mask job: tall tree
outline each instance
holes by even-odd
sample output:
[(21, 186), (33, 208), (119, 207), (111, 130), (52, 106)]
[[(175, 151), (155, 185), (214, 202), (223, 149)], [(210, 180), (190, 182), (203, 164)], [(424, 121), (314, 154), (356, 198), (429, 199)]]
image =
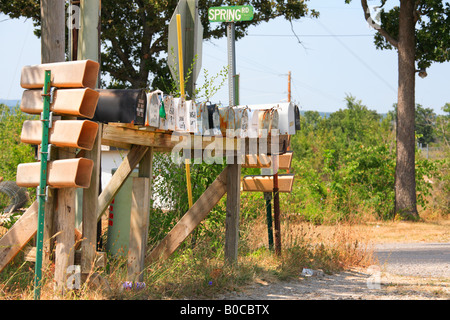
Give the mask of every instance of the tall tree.
[[(416, 200), (415, 159), (415, 81), (417, 72), (421, 77), (426, 77), (426, 69), (434, 62), (441, 62), (450, 61), (450, 3), (439, 0), (400, 0), (400, 6), (396, 6), (389, 10), (383, 9), (389, 0), (380, 0), (379, 12), (381, 20), (379, 24), (371, 15), (367, 0), (361, 0), (362, 7), (364, 12), (364, 18), (378, 31), (375, 37), (375, 44), (378, 49), (396, 49), (398, 53), (398, 94), (397, 125), (397, 155), (395, 181), (395, 212), (407, 219), (418, 219)], [(352, 0), (344, 0), (349, 4)]]
[[(170, 72), (167, 63), (168, 24), (177, 4), (178, 0), (102, 0), (101, 23), (101, 40), (102, 44), (101, 65), (104, 86), (128, 88), (157, 87), (163, 90), (169, 87)], [(309, 0), (277, 0), (271, 1), (249, 0), (199, 0), (199, 11), (204, 30), (204, 40), (224, 37), (226, 33), (226, 23), (209, 23), (207, 15), (208, 8), (216, 6), (237, 5), (249, 4), (253, 6), (255, 12), (253, 21), (237, 23), (236, 28), (236, 39), (244, 37), (250, 25), (256, 25), (283, 16), (288, 22), (307, 16), (318, 17), (318, 12), (309, 10), (306, 3)], [(32, 18), (37, 28), (34, 32), (39, 35), (40, 20), (39, 7), (40, 0), (5, 0), (0, 2), (0, 11), (14, 18), (23, 17)]]

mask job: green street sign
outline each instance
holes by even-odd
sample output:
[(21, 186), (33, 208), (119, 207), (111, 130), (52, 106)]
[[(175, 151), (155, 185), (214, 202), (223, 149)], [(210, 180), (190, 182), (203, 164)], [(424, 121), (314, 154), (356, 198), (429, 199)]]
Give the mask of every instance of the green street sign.
[(213, 7), (209, 8), (208, 13), (208, 18), (210, 22), (232, 22), (245, 21), (249, 21), (253, 20), (253, 7), (249, 5), (242, 6), (238, 6), (218, 7)]

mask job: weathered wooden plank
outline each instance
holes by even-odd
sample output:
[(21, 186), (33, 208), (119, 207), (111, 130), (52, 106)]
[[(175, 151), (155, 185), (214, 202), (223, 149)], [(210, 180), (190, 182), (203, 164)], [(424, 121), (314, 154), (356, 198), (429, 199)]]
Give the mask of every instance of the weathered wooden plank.
[(38, 203), (36, 200), (16, 222), (0, 240), (0, 272), (4, 269), (7, 264), (17, 255), (37, 232), (38, 207)]
[(112, 140), (112, 141), (124, 143), (133, 144), (144, 146), (150, 146), (172, 148), (179, 142), (177, 141), (172, 141), (170, 133), (152, 132), (132, 129), (130, 128), (114, 126), (108, 124), (104, 125), (102, 138), (106, 141)]
[(143, 282), (143, 277), (144, 263), (148, 230), (150, 194), (150, 178), (141, 177), (133, 178), (131, 206), (130, 223), (130, 233), (127, 268), (127, 281), (136, 281)]
[(226, 260), (231, 263), (237, 261), (238, 253), (239, 228), (240, 208), (240, 188), (241, 164), (229, 164), (227, 167), (227, 193), (226, 216), (225, 244), (224, 251)]
[(59, 293), (64, 293), (66, 289), (67, 268), (74, 263), (75, 241), (75, 211), (76, 197), (75, 199), (76, 188), (66, 188), (58, 190), (57, 205), (55, 215), (55, 230), (56, 234), (55, 257), (55, 273), (54, 277), (56, 284), (56, 291)]
[[(102, 144), (106, 145), (117, 146), (138, 145), (155, 147), (164, 150), (171, 150), (175, 147), (180, 150), (184, 148), (191, 149), (203, 149), (220, 150), (225, 155), (227, 151), (236, 155), (253, 154), (259, 153), (270, 154), (273, 152), (277, 154), (285, 153), (289, 142), (289, 135), (279, 135), (272, 143), (272, 136), (263, 139), (249, 138), (237, 138), (215, 137), (204, 136), (197, 140), (194, 135), (186, 133), (163, 132), (155, 131), (141, 130), (137, 127), (133, 125), (129, 126), (120, 126), (112, 124), (105, 124), (103, 128), (102, 140)], [(189, 136), (190, 142), (185, 141)], [(273, 142), (274, 148), (271, 147)]]
[(179, 246), (208, 214), (215, 205), (216, 205), (226, 192), (226, 185), (228, 168), (226, 167), (222, 172), (200, 197), (175, 226), (166, 236), (150, 253), (146, 258), (146, 263), (156, 262), (159, 259), (167, 259)]
[[(246, 155), (245, 162), (242, 166), (244, 168), (272, 168), (272, 156), (263, 154), (260, 155)], [(291, 151), (285, 153), (278, 156), (279, 162), (279, 169), (284, 170), (290, 170), (293, 156), (293, 152)]]
[[(24, 254), (24, 260), (30, 262), (35, 262), (36, 260), (36, 247), (33, 247), (29, 245), (26, 245), (22, 250)], [(106, 262), (107, 258), (106, 256), (106, 252), (96, 252), (96, 255), (94, 263), (94, 267), (97, 268), (105, 268), (106, 266)], [(77, 265), (81, 265), (82, 253), (80, 250), (76, 250), (75, 253), (74, 264)]]
[[(255, 176), (245, 176), (242, 181), (242, 190), (248, 192), (273, 192), (273, 180), (274, 180), (273, 176), (253, 175)], [(292, 190), (294, 179), (295, 174), (279, 174), (278, 177), (279, 192), (290, 193)]]
[(102, 215), (108, 207), (112, 200), (119, 190), (121, 186), (131, 173), (132, 171), (141, 160), (148, 150), (148, 146), (133, 145), (131, 149), (128, 153), (126, 157), (118, 168), (108, 184), (102, 192), (98, 198), (98, 207), (96, 216), (98, 221)]
[(143, 274), (148, 235), (149, 220), (150, 200), (152, 194), (151, 190), (153, 171), (153, 152), (154, 148), (150, 147), (139, 163), (139, 178), (133, 178), (132, 197), (132, 204), (130, 218), (130, 234), (128, 258), (127, 273), (128, 281), (135, 281), (142, 282), (144, 274)]
[(92, 271), (92, 267), (95, 261), (97, 249), (97, 216), (96, 216), (98, 205), (98, 201), (100, 181), (101, 147), (101, 141), (102, 124), (99, 124), (96, 138), (94, 142), (92, 150), (86, 152), (85, 157), (94, 161), (94, 165), (90, 184), (89, 188), (83, 190), (82, 230), (83, 240), (81, 243), (81, 250), (82, 254), (81, 261), (81, 273), (88, 273)]

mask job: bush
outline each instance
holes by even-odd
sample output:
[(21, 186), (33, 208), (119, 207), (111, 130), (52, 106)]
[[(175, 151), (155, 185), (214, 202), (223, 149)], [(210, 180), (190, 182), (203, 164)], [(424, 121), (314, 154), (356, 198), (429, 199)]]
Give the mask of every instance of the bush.
[[(325, 222), (348, 221), (373, 212), (376, 218), (389, 219), (394, 218), (395, 200), (394, 185), (396, 160), (395, 136), (392, 125), (392, 114), (383, 118), (363, 105), (352, 97), (347, 97), (347, 108), (333, 113), (327, 118), (316, 118), (317, 114), (309, 112), (302, 119), (302, 130), (292, 137), (291, 142), (295, 157), (292, 168), (296, 175), (296, 182), (285, 209), (301, 215), (305, 220), (320, 224)], [(422, 177), (432, 177), (436, 175), (441, 163), (420, 157), (418, 152), (416, 159), (417, 204), (424, 210), (427, 206), (432, 189), (431, 183)]]

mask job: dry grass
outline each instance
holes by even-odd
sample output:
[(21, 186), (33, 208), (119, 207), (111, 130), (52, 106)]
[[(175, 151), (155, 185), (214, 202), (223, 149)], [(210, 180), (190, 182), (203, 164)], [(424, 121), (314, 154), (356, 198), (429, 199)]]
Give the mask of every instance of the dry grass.
[[(242, 222), (241, 227), (240, 249), (238, 263), (234, 265), (225, 265), (222, 251), (211, 248), (208, 241), (201, 242), (193, 249), (181, 250), (168, 260), (148, 266), (145, 271), (145, 282), (148, 287), (140, 291), (122, 291), (122, 285), (126, 278), (126, 262), (120, 259), (110, 263), (107, 270), (98, 271), (107, 284), (84, 285), (78, 290), (68, 292), (65, 296), (55, 295), (53, 288), (53, 273), (51, 269), (45, 272), (44, 286), (42, 290), (42, 299), (84, 299), (88, 300), (103, 299), (177, 299), (187, 297), (210, 297), (220, 292), (232, 291), (252, 282), (266, 283), (298, 277), (303, 268), (318, 269), (331, 273), (355, 267), (366, 267), (373, 263), (373, 244), (387, 242), (417, 242), (422, 241), (437, 242), (450, 241), (450, 220), (444, 219), (420, 222), (389, 222), (347, 223), (331, 225), (315, 225), (302, 221), (294, 216), (283, 216), (281, 228), (282, 234), (282, 255), (278, 257), (267, 248), (267, 227), (265, 219), (262, 215), (250, 223)], [(32, 278), (34, 273), (33, 264), (24, 261), (18, 256), (10, 269), (4, 272), (8, 273), (8, 277), (2, 277), (0, 288), (0, 299), (28, 300), (33, 298)]]
[(381, 243), (398, 242), (450, 242), (450, 219), (442, 219), (438, 220), (419, 222), (389, 221), (376, 222), (360, 225), (361, 230), (369, 236), (373, 242)]

